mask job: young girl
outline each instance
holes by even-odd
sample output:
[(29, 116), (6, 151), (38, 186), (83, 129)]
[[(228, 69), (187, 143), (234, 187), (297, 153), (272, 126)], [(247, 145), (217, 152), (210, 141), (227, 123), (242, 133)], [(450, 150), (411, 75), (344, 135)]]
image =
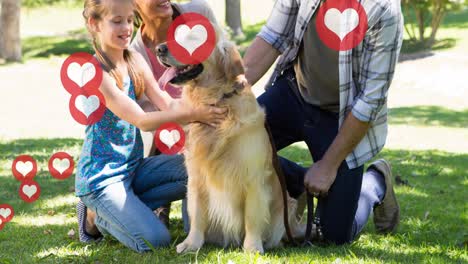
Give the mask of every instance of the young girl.
[[(172, 201), (184, 198), (186, 190), (186, 174), (182, 156), (159, 155), (143, 159), (143, 148), (140, 130), (149, 131), (155, 130), (161, 125), (167, 122), (176, 122), (182, 124), (198, 121), (215, 126), (224, 118), (225, 110), (213, 107), (190, 108), (181, 100), (174, 100), (166, 93), (161, 91), (148, 66), (140, 54), (131, 52), (128, 49), (133, 31), (134, 7), (132, 0), (86, 0), (83, 13), (87, 28), (93, 39), (93, 47), (104, 71), (102, 84), (99, 88), (106, 101), (106, 112), (100, 121), (87, 127), (82, 153), (77, 167), (76, 180), (76, 194), (82, 202), (81, 209), (86, 205), (89, 209), (79, 212), (80, 229), (88, 235), (110, 234), (127, 246), (136, 251), (141, 252), (150, 250), (147, 241), (154, 247), (170, 244), (169, 231), (155, 215), (153, 210)], [(160, 111), (146, 113), (137, 105), (136, 100), (144, 93)], [(93, 227), (94, 223), (98, 230)]]

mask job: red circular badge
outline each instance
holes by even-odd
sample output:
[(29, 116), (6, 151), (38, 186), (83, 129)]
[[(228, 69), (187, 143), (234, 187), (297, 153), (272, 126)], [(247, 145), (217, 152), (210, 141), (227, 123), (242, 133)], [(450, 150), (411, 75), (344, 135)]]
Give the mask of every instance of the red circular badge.
[(71, 95), (75, 94), (83, 92), (81, 91), (91, 92), (98, 89), (102, 83), (103, 74), (101, 66), (98, 60), (92, 55), (88, 53), (84, 52), (78, 52), (71, 55), (66, 59), (62, 65), (60, 74), (62, 83), (64, 87)]
[(104, 96), (98, 90), (89, 93), (83, 91), (79, 93), (72, 95), (69, 102), (69, 109), (72, 116), (77, 122), (83, 125), (91, 125), (99, 121), (105, 113), (106, 109)]
[(20, 155), (13, 161), (12, 166), (12, 172), (15, 177), (18, 181), (32, 180), (35, 176), (37, 172), (37, 164), (34, 158), (28, 155)]
[(208, 19), (202, 15), (194, 12), (188, 12), (190, 13), (185, 13), (179, 16), (173, 21), (168, 30), (167, 37), (167, 43), (170, 53), (180, 62), (186, 64), (198, 64), (206, 60), (211, 54), (216, 44), (216, 33), (214, 27)]
[(339, 51), (349, 50), (355, 48), (364, 38), (368, 28), (367, 15), (363, 6), (356, 0), (345, 1), (337, 0), (328, 0), (319, 8), (316, 20), (316, 29), (319, 37), (325, 45), (332, 49)]
[(2, 219), (4, 223), (11, 221), (14, 216), (14, 210), (12, 206), (8, 204), (0, 204), (0, 219)]
[(74, 161), (72, 157), (72, 156), (65, 152), (58, 152), (54, 154), (53, 154), (49, 160), (48, 164), (48, 168), (50, 173), (54, 178), (62, 180), (67, 178), (71, 176), (73, 172), (74, 166)]
[(172, 155), (180, 152), (184, 146), (185, 142), (185, 133), (181, 126), (176, 123), (169, 122), (171, 123), (166, 123), (162, 125), (156, 130), (154, 138), (155, 143), (159, 150), (164, 154)]
[(23, 201), (30, 203), (36, 201), (40, 196), (41, 191), (40, 187), (37, 182), (30, 180), (26, 180), (21, 183), (19, 190), (19, 195)]
[(6, 222), (2, 216), (0, 216), (0, 231), (3, 229), (6, 223)]

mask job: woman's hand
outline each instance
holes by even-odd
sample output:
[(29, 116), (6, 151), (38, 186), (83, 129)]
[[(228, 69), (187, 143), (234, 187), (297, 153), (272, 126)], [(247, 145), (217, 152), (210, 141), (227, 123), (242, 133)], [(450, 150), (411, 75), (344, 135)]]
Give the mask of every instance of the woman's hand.
[(221, 108), (213, 106), (192, 106), (185, 101), (181, 99), (174, 99), (170, 104), (169, 109), (175, 111), (182, 113), (185, 117), (186, 122), (200, 122), (214, 127), (218, 126), (221, 122), (225, 120), (227, 113), (227, 108)]

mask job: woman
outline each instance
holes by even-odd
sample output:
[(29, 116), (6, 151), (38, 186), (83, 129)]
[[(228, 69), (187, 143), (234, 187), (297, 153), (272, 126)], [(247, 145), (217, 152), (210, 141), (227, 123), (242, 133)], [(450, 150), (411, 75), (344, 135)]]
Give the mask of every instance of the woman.
[[(166, 122), (177, 122), (182, 124), (192, 122), (202, 122), (213, 125), (220, 123), (225, 116), (225, 110), (213, 107), (190, 108), (182, 101), (173, 99), (159, 88), (149, 67), (139, 53), (128, 50), (133, 29), (134, 11), (135, 6), (133, 0), (86, 0), (83, 13), (87, 28), (93, 39), (93, 45), (97, 58), (103, 67), (103, 80), (99, 88), (105, 99), (107, 108), (101, 120), (94, 124), (86, 127), (86, 134), (81, 155), (77, 168), (75, 189), (77, 195), (81, 200), (77, 207), (80, 227), (80, 240), (96, 238), (102, 233), (111, 235), (128, 247), (138, 252), (149, 251), (151, 247), (165, 246), (171, 242), (169, 232), (162, 222), (154, 215), (153, 210), (172, 201), (185, 198), (186, 173), (181, 155), (174, 156), (160, 155), (143, 159), (143, 145), (139, 129), (150, 132)], [(153, 112), (144, 112), (136, 103), (136, 99), (144, 95), (161, 111)]]

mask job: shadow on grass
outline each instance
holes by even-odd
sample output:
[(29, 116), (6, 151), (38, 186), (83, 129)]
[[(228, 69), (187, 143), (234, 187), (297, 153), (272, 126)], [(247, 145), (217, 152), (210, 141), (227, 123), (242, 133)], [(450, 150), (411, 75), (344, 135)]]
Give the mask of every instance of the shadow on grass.
[(467, 29), (468, 27), (468, 7), (465, 7), (463, 10), (455, 12), (450, 12), (446, 15), (442, 24), (442, 27), (448, 28), (452, 28)]
[(441, 39), (436, 40), (432, 47), (428, 46), (427, 42), (416, 41), (412, 40), (405, 39), (402, 45), (401, 54), (399, 61), (404, 61), (404, 55), (409, 54), (416, 53), (425, 54), (426, 56), (417, 57), (413, 59), (418, 59), (426, 57), (433, 55), (432, 51), (442, 50), (451, 48), (455, 47), (457, 43), (457, 39), (453, 38), (447, 38)]
[(391, 108), (389, 111), (389, 122), (392, 124), (406, 124), (426, 126), (440, 126), (462, 128), (466, 127), (468, 123), (468, 109), (460, 111), (457, 111), (437, 106), (415, 106), (411, 107), (407, 107)]
[(26, 60), (36, 58), (48, 58), (52, 56), (67, 56), (77, 52), (83, 52), (94, 53), (86, 31), (82, 30), (71, 31), (62, 36), (39, 36), (29, 37), (22, 40), (23, 56), (23, 60)]
[[(465, 201), (464, 193), (468, 168), (468, 154), (460, 155), (437, 151), (424, 151), (386, 150), (378, 157), (386, 157), (393, 165), (393, 172), (409, 182), (410, 186), (397, 186), (396, 190), (401, 206), (401, 223), (397, 235), (381, 236), (376, 234), (370, 221), (360, 239), (350, 245), (342, 246), (295, 248), (287, 247), (269, 251), (261, 258), (265, 260), (295, 263), (320, 262), (333, 262), (337, 257), (346, 262), (359, 262), (359, 259), (372, 262), (415, 263), (435, 262), (440, 263), (457, 262), (461, 264), (464, 260), (464, 248), (456, 245), (463, 241), (464, 223), (463, 213)], [(0, 255), (0, 262), (10, 263), (21, 262), (35, 262), (60, 263), (64, 262), (87, 263), (98, 261), (102, 263), (196, 263), (227, 263), (230, 259), (237, 263), (254, 263), (260, 256), (244, 254), (241, 249), (223, 249), (209, 245), (202, 248), (199, 252), (180, 255), (175, 253), (175, 246), (185, 238), (181, 219), (171, 219), (171, 233), (174, 241), (170, 247), (158, 249), (154, 252), (139, 255), (112, 239), (96, 244), (89, 245), (78, 243), (77, 238), (69, 238), (66, 233), (71, 229), (76, 229), (76, 225), (73, 194), (70, 189), (74, 181), (73, 177), (61, 182), (51, 178), (47, 171), (41, 171), (36, 179), (43, 189), (43, 193), (37, 203), (27, 204), (21, 201), (17, 195), (19, 184), (4, 166), (0, 166), (0, 191), (1, 203), (10, 203), (16, 211), (16, 216), (0, 233), (2, 248)], [(72, 139), (27, 139), (0, 143), (0, 163), (9, 163), (11, 158), (21, 154), (30, 153), (42, 164), (46, 163), (49, 156), (57, 149), (69, 149), (81, 145), (82, 140)], [(306, 166), (310, 165), (310, 155), (307, 149), (295, 145), (282, 150), (281, 154)], [(66, 221), (61, 224), (51, 223), (37, 223), (38, 217), (47, 215), (49, 210), (54, 210), (57, 217), (64, 217)], [(67, 201), (57, 202), (63, 196)], [(46, 230), (50, 230), (52, 234), (47, 234)]]

